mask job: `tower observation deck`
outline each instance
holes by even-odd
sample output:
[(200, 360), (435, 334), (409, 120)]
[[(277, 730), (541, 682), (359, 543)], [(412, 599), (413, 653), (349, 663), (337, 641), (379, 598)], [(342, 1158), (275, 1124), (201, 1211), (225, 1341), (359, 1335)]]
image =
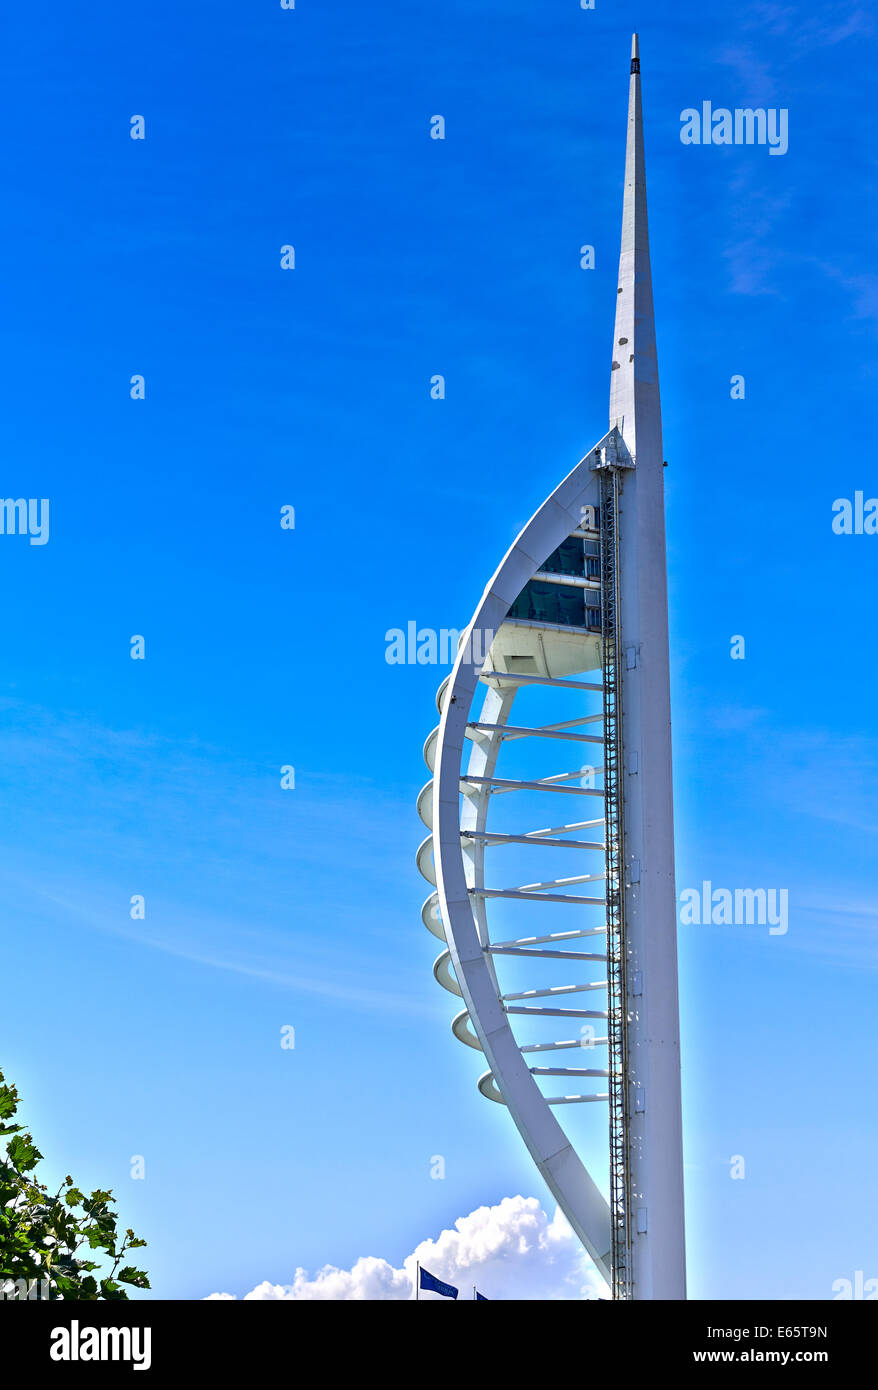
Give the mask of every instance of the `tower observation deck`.
[[(423, 747), (431, 777), (417, 801), (429, 833), (418, 850), (418, 866), (433, 888), (422, 909), (423, 922), (442, 944), (433, 975), (463, 1006), (451, 1025), (457, 1039), (484, 1054), (487, 1066), (477, 1085), (484, 1096), (507, 1107), (539, 1171), (617, 1299), (686, 1298), (667, 606), (661, 420), (647, 218), (638, 36), (632, 42), (622, 234), (610, 381), (609, 429), (537, 509), (491, 577), (462, 638), (454, 668), (436, 695), (440, 720)], [(558, 1121), (559, 1114), (584, 1119), (584, 1135), (576, 1144)], [(546, 751), (567, 757), (567, 771), (546, 771)]]

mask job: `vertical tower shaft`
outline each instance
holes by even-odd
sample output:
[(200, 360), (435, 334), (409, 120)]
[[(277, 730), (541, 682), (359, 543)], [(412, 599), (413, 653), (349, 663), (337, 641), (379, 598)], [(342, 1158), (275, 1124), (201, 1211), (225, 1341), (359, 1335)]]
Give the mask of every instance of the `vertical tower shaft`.
[(603, 677), (605, 875), (608, 1028), (610, 1221), (611, 1227), (611, 1290), (613, 1299), (630, 1299), (632, 1292), (630, 1200), (629, 1115), (627, 1042), (628, 1007), (627, 984), (627, 941), (624, 894), (623, 778), (621, 723), (621, 695), (618, 546), (618, 498), (620, 482), (616, 447), (595, 458), (600, 470), (601, 645)]
[(616, 654), (621, 696), (622, 825), (624, 853), (625, 986), (627, 995), (628, 1235), (630, 1244), (629, 1295), (636, 1299), (685, 1299), (685, 1272), (680, 1075), (666, 566), (661, 418), (648, 236), (638, 39), (633, 36), (622, 234), (611, 379), (610, 428), (617, 427), (634, 467), (618, 471), (619, 650)]

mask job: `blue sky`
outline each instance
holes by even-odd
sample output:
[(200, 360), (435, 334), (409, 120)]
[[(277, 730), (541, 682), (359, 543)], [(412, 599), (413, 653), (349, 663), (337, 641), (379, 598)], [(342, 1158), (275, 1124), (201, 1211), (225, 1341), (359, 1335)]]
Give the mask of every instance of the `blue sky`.
[[(877, 492), (873, 404), (877, 372), (873, 80), (876, 23), (864, 5), (595, 3), (324, 4), (92, 6), (82, 15), (54, 2), (8, 18), (2, 58), (4, 308), (1, 318), (3, 495), (51, 498), (50, 544), (0, 538), (3, 616), (0, 880), (4, 971), (1, 1052), (51, 1171), (117, 1189), (123, 1216), (142, 1233), (155, 1296), (192, 1299), (374, 1254), (395, 1262), (471, 1209), (520, 1193), (546, 1198), (506, 1115), (477, 1096), (478, 1060), (449, 1036), (454, 1003), (434, 985), (413, 854), (423, 832), (414, 810), (441, 669), (386, 664), (384, 633), (394, 626), (462, 627), (517, 528), (606, 427), (631, 29), (640, 28), (653, 265), (665, 431), (678, 883), (789, 888), (790, 932), (774, 939), (749, 927), (680, 929), (690, 1283), (693, 1297), (829, 1297), (835, 1278), (878, 1275), (874, 1091), (876, 776), (874, 600), (878, 537), (833, 535), (832, 500)], [(788, 108), (790, 149), (682, 146), (680, 111), (701, 104)], [(130, 896), (146, 896), (146, 921), (129, 919)], [(746, 1157), (746, 1180), (729, 1179), (730, 1155)], [(296, 766), (296, 790), (280, 791), (281, 765)], [(146, 660), (129, 659), (131, 635), (146, 636)], [(446, 140), (428, 138), (433, 114), (446, 116)], [(296, 270), (279, 269), (283, 244), (296, 245)], [(279, 529), (281, 505), (295, 506), (295, 532)], [(131, 115), (145, 116), (146, 140), (129, 139)], [(144, 374), (146, 399), (128, 398), (132, 374)], [(429, 397), (433, 373), (447, 378), (446, 400)], [(131, 1155), (145, 1156), (146, 1180), (129, 1178)], [(596, 269), (579, 269), (583, 243), (595, 246)], [(435, 1153), (446, 1157), (445, 1181), (429, 1178)], [(729, 659), (735, 634), (746, 637), (746, 660)], [(741, 373), (747, 398), (731, 400), (730, 377)]]

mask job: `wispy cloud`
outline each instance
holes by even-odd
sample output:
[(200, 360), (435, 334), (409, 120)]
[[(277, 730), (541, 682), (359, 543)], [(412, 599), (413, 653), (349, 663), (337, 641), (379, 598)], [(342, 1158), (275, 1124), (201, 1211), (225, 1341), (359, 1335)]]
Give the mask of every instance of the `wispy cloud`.
[(773, 38), (784, 38), (785, 44), (781, 51), (794, 58), (802, 57), (824, 47), (833, 46), (850, 38), (868, 35), (874, 32), (875, 24), (873, 15), (863, 6), (840, 3), (823, 4), (808, 12), (797, 6), (758, 3), (746, 8), (743, 17), (743, 27), (762, 30)]
[(717, 55), (718, 62), (731, 70), (735, 83), (735, 105), (766, 104), (772, 100), (776, 90), (775, 65), (759, 55), (751, 44), (737, 43), (723, 47)]
[[(89, 901), (90, 885), (80, 885), (78, 890), (59, 891), (25, 876), (2, 869), (0, 879), (6, 904), (25, 901), (50, 903), (56, 919), (69, 926), (104, 933), (131, 944), (137, 950), (156, 951), (212, 969), (225, 971), (262, 981), (284, 991), (321, 996), (364, 1008), (423, 1017), (432, 1012), (443, 1017), (440, 1008), (429, 1008), (434, 995), (416, 996), (387, 961), (376, 961), (368, 952), (341, 952), (337, 942), (316, 941), (310, 936), (288, 935), (282, 943), (266, 931), (254, 931), (251, 924), (213, 915), (178, 917), (156, 930), (150, 925), (125, 924), (125, 918)], [(219, 940), (225, 943), (222, 950), (210, 944)], [(388, 980), (397, 982), (397, 988), (386, 988)]]
[[(279, 769), (243, 764), (221, 748), (100, 725), (76, 715), (62, 716), (6, 700), (8, 733), (0, 798), (9, 802), (7, 853), (0, 869), (5, 915), (28, 916), (45, 933), (71, 929), (109, 934), (139, 950), (156, 951), (211, 969), (234, 973), (293, 992), (322, 996), (369, 1009), (422, 1016), (435, 998), (424, 973), (425, 992), (412, 991), (411, 959), (383, 948), (388, 934), (398, 930), (397, 912), (409, 913), (413, 937), (418, 931), (419, 884), (413, 867), (410, 900), (396, 880), (389, 884), (381, 853), (407, 826), (413, 846), (418, 835), (413, 809), (363, 777), (327, 778), (300, 770), (295, 791), (280, 791)], [(134, 892), (148, 896), (147, 921), (131, 920), (128, 910)], [(333, 846), (334, 869), (325, 853), (315, 855), (315, 846)]]
[(723, 255), (729, 269), (731, 293), (749, 296), (778, 295), (782, 293), (777, 273), (780, 266), (790, 261), (786, 238), (780, 229), (791, 204), (788, 194), (767, 190), (760, 182), (761, 172), (745, 164), (728, 184), (729, 206), (728, 235)]

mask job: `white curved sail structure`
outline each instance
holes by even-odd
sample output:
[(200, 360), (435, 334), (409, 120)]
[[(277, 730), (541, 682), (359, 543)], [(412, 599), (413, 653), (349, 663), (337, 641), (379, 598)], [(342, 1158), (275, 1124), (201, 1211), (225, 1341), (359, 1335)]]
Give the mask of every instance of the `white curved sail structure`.
[[(538, 509), (494, 572), (463, 637), (453, 669), (437, 696), (441, 721), (424, 746), (431, 778), (417, 801), (429, 833), (418, 851), (417, 865), (434, 889), (423, 906), (423, 921), (444, 946), (433, 967), (436, 980), (464, 1003), (452, 1026), (458, 1040), (483, 1052), (488, 1066), (478, 1085), (484, 1096), (506, 1105), (541, 1174), (617, 1298), (685, 1298), (668, 650), (661, 429), (646, 210), (637, 36), (632, 52), (622, 243), (611, 380), (610, 428)], [(557, 1118), (570, 1106), (606, 1114), (608, 1201)], [(544, 770), (547, 751), (568, 753), (568, 771)]]

